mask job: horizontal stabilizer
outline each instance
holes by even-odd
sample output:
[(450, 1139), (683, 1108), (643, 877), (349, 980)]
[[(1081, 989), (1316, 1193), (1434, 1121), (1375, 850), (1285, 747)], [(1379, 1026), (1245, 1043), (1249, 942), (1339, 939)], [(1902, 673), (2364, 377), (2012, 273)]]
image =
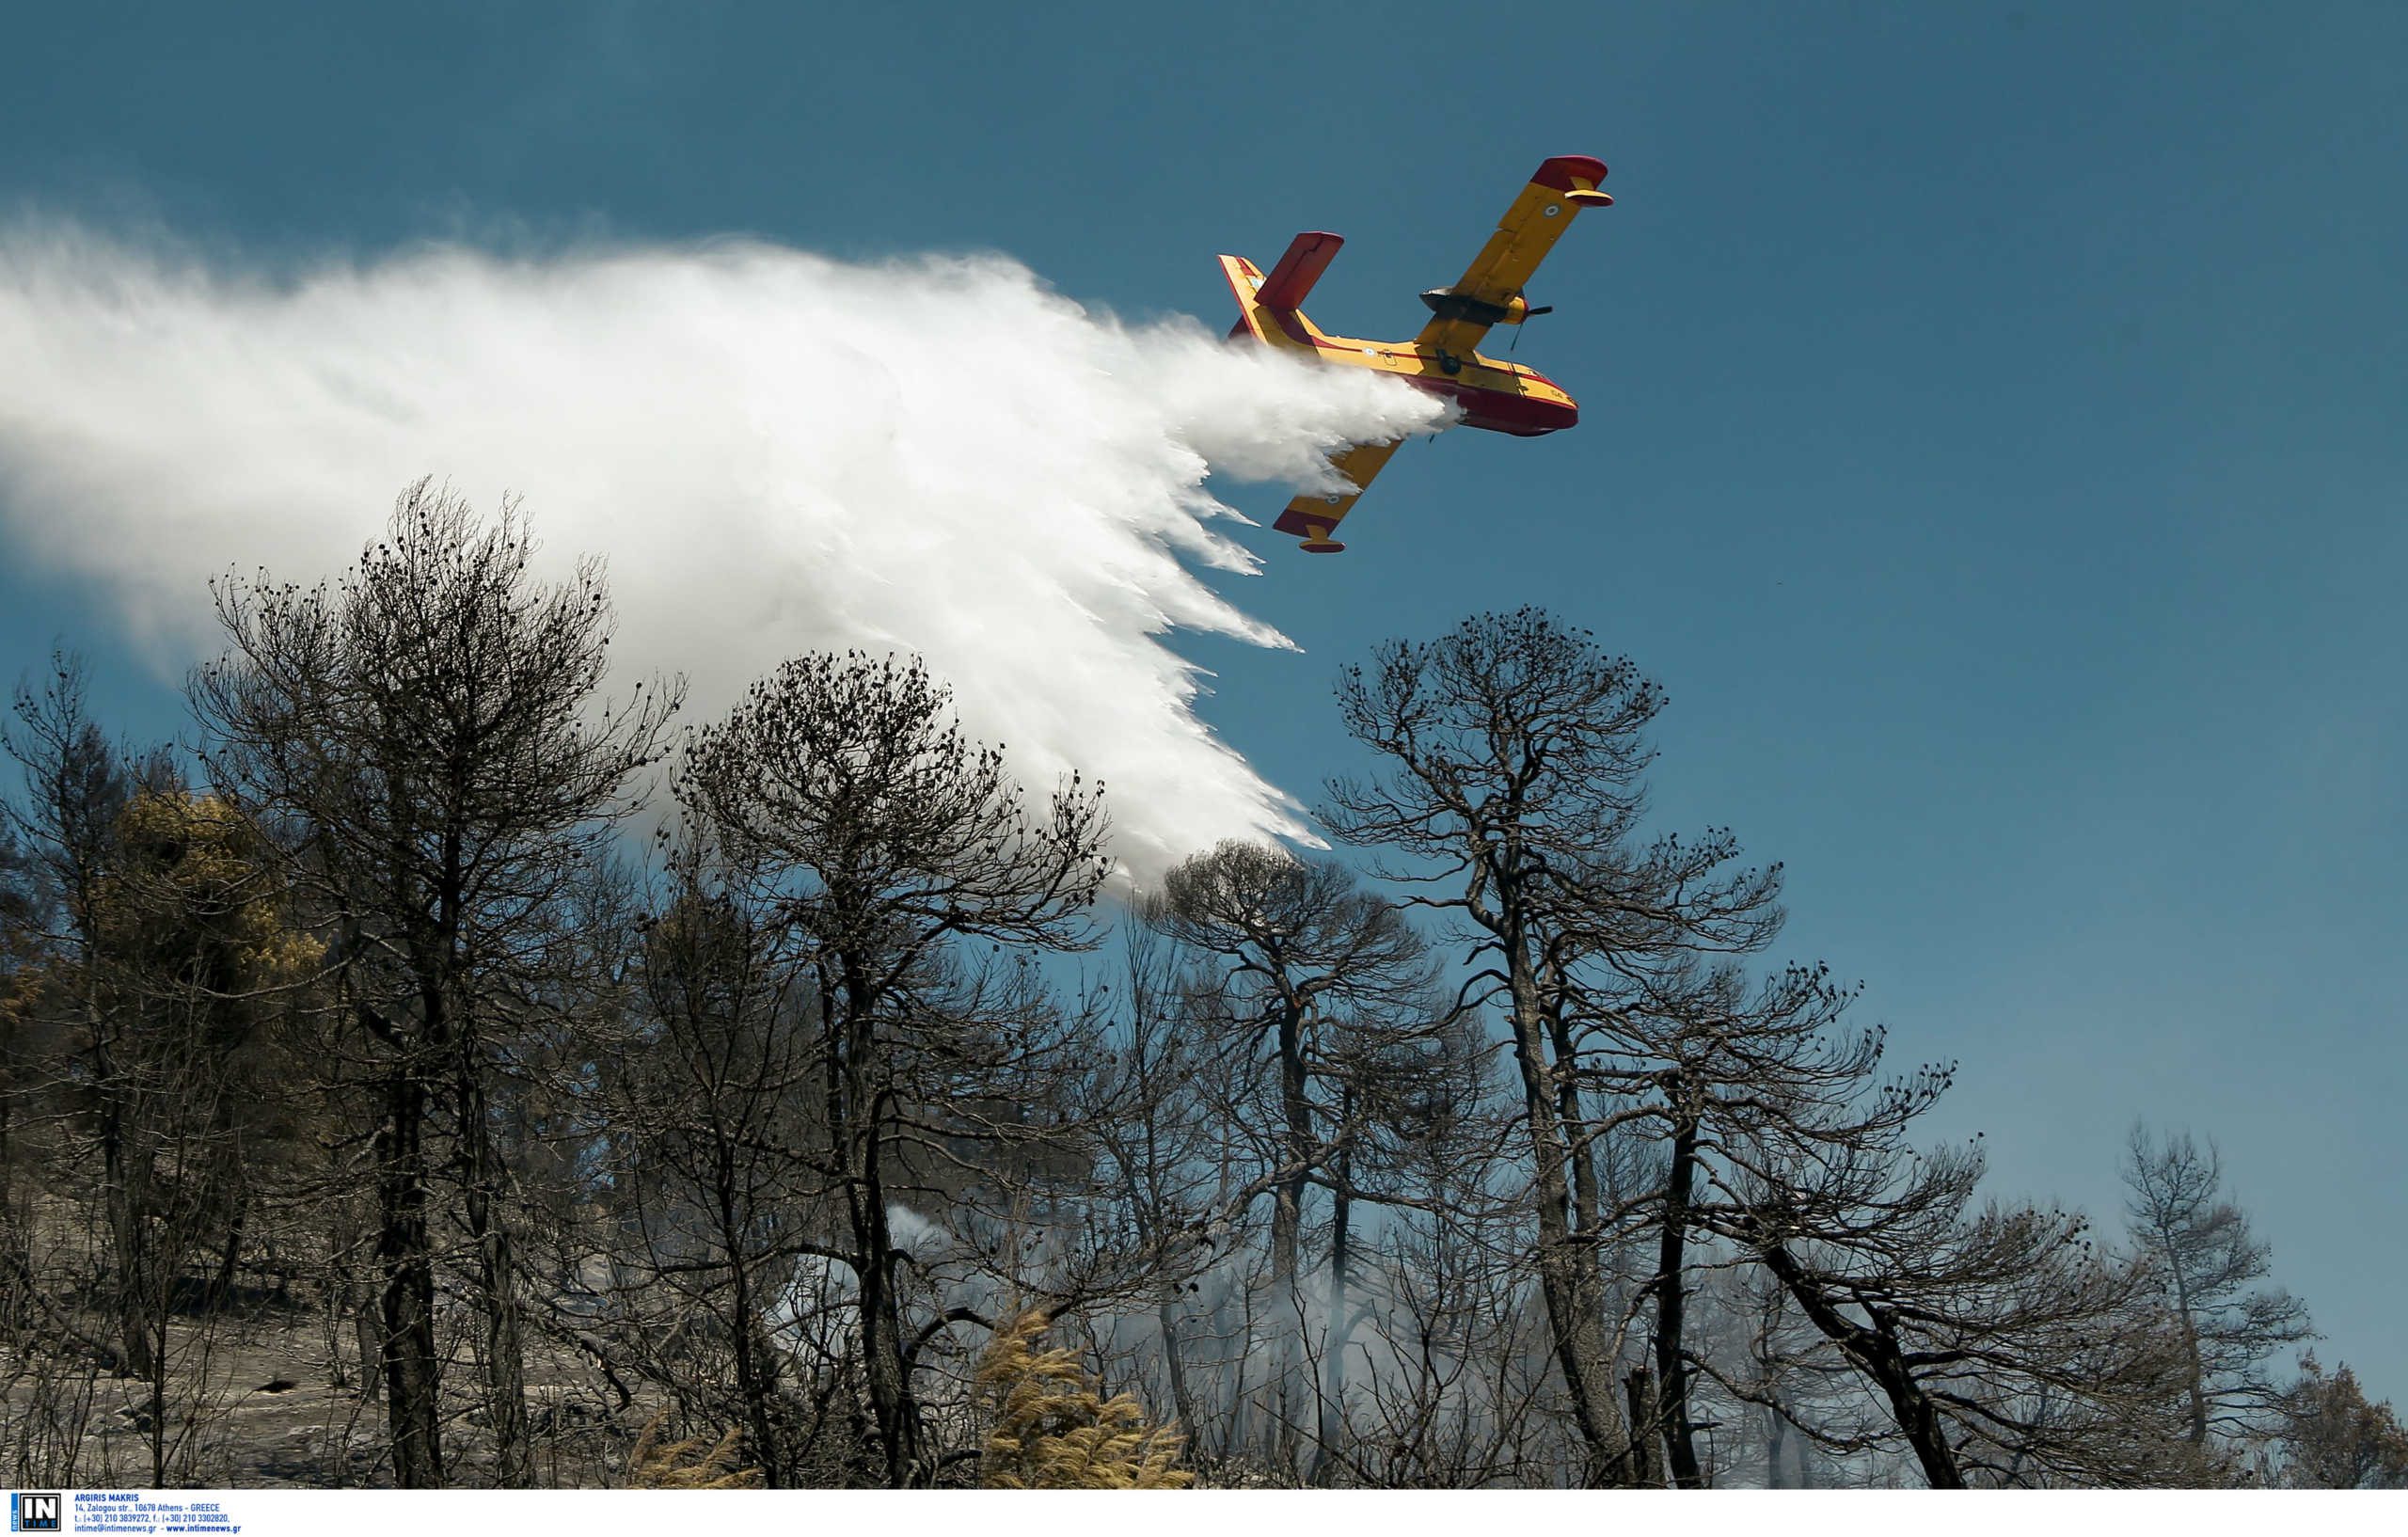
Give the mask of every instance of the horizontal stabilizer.
[(1323, 231), (1307, 231), (1296, 235), (1288, 249), (1264, 280), (1257, 297), (1261, 305), (1275, 309), (1297, 310), (1343, 244), (1342, 236)]

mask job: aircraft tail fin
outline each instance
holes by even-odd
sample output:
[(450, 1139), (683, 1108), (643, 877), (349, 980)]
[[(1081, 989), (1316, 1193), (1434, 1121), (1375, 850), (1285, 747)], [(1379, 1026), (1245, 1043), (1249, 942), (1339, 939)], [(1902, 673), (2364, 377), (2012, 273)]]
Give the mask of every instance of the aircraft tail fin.
[(1307, 231), (1297, 234), (1265, 280), (1258, 295), (1259, 302), (1274, 309), (1297, 310), (1344, 243), (1342, 237), (1326, 231)]
[(1342, 237), (1326, 231), (1308, 231), (1298, 234), (1268, 276), (1244, 258), (1223, 255), (1220, 260), (1241, 311), (1241, 320), (1229, 334), (1232, 340), (1249, 334), (1269, 345), (1310, 348), (1321, 333), (1301, 311), (1300, 305), (1343, 245)]

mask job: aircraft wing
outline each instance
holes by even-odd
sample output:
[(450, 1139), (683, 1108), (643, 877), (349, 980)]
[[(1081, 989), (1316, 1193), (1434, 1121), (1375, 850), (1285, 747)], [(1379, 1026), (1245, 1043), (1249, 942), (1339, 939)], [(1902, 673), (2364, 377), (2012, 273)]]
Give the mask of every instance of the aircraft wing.
[(1458, 356), (1468, 356), (1526, 284), (1581, 208), (1608, 204), (1612, 199), (1597, 188), (1608, 172), (1604, 164), (1591, 156), (1554, 156), (1544, 163), (1510, 206), (1494, 233), (1457, 283), (1438, 302), (1434, 319), (1420, 331), (1416, 343)]
[(1352, 492), (1306, 494), (1296, 497), (1275, 523), (1275, 528), (1303, 540), (1303, 549), (1318, 553), (1337, 551), (1344, 547), (1330, 537), (1338, 525), (1400, 446), (1400, 441), (1357, 445), (1333, 457), (1332, 467), (1355, 487)]

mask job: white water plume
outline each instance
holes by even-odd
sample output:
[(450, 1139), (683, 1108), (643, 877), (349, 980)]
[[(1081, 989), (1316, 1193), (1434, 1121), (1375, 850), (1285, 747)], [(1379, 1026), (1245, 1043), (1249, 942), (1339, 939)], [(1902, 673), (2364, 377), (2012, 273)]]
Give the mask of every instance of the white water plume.
[(1303, 835), (1294, 803), (1195, 718), (1196, 672), (1164, 643), (1174, 627), (1289, 645), (1199, 578), (1196, 567), (1250, 572), (1255, 558), (1213, 525), (1234, 515), (1205, 488), (1208, 467), (1243, 479), (1326, 486), (1331, 448), (1440, 426), (1445, 407), (1394, 381), (1226, 347), (1192, 320), (1133, 325), (1084, 309), (1004, 257), (934, 258), (858, 266), (758, 242), (586, 249), (520, 260), (449, 246), (279, 277), (132, 246), (68, 225), (21, 223), (0, 231), (0, 554), (99, 588), (166, 669), (217, 650), (205, 581), (232, 567), (312, 582), (353, 561), (404, 483), (433, 472), (482, 509), (519, 493), (549, 562), (603, 554), (620, 612), (618, 688), (651, 671), (688, 673), (697, 714), (713, 715), (782, 658), (816, 647), (917, 651), (949, 683), (972, 735), (1006, 744), (1016, 768), (1039, 794), (1072, 767), (1107, 782), (1122, 863), (1139, 879), (1224, 836)]

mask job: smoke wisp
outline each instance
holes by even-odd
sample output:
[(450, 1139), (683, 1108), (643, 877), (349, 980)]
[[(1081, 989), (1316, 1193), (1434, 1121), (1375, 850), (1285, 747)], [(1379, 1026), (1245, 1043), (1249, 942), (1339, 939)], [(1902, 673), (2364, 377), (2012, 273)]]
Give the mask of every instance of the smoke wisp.
[(1164, 643), (1174, 628), (1289, 645), (1201, 578), (1254, 568), (1207, 476), (1325, 486), (1334, 447), (1443, 426), (1445, 406), (1390, 380), (1227, 347), (1192, 320), (1132, 325), (1081, 308), (1000, 256), (848, 264), (759, 242), (587, 249), (520, 260), (449, 246), (278, 277), (142, 248), (71, 226), (19, 224), (0, 235), (0, 552), (102, 591), (164, 668), (215, 651), (206, 580), (231, 568), (312, 582), (354, 560), (404, 483), (436, 473), (483, 509), (518, 493), (551, 562), (604, 555), (619, 611), (620, 687), (650, 672), (687, 673), (697, 712), (713, 714), (784, 657), (814, 648), (917, 651), (956, 689), (966, 730), (1007, 747), (1017, 771), (1038, 793), (1073, 768), (1107, 781), (1123, 866), (1140, 878), (1224, 836), (1302, 835), (1296, 806), (1194, 716), (1196, 673)]

